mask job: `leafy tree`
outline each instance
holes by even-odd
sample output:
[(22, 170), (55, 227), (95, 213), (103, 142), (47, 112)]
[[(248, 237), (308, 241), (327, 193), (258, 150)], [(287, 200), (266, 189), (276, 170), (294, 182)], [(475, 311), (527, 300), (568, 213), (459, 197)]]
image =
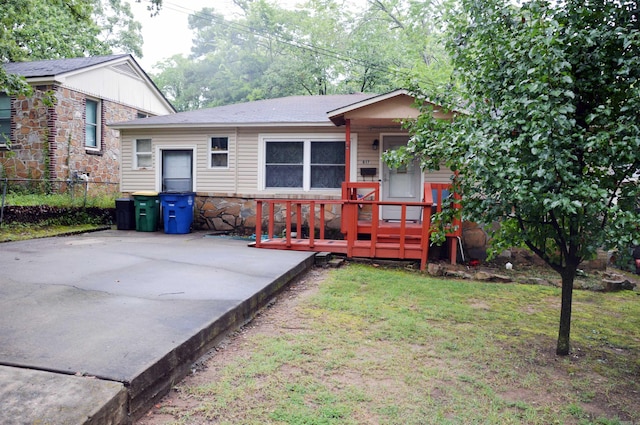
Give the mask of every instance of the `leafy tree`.
[(139, 57), (143, 57), (142, 47), (143, 41), (141, 32), (142, 26), (139, 22), (135, 20), (129, 3), (122, 0), (94, 0), (94, 9), (92, 15), (94, 21), (100, 29), (100, 33), (98, 39), (112, 50), (129, 52)]
[[(13, 0), (3, 2), (0, 12), (0, 62), (52, 59), (109, 54), (114, 49), (131, 52), (141, 56), (142, 37), (140, 31), (140, 24), (134, 20), (129, 4), (120, 0)], [(30, 89), (25, 80), (13, 75), (9, 75), (0, 67), (0, 90), (12, 93), (29, 93)], [(161, 0), (153, 0), (150, 6), (155, 13), (161, 7)]]
[[(393, 0), (368, 0), (369, 6), (360, 22), (378, 27), (385, 33), (387, 42), (379, 42), (374, 45), (375, 51), (369, 56), (373, 58), (380, 57), (380, 46), (390, 52), (383, 55), (393, 61), (387, 68), (402, 70), (404, 75), (419, 75), (430, 84), (447, 82), (451, 74), (451, 64), (443, 42), (443, 12), (451, 1), (445, 0), (425, 0), (415, 1)], [(356, 38), (358, 45), (368, 44)]]
[(200, 109), (203, 105), (204, 100), (202, 94), (202, 76), (198, 64), (188, 59), (181, 54), (177, 54), (155, 65), (161, 72), (155, 77), (154, 81), (167, 98), (172, 99), (172, 103), (176, 110), (181, 111)]
[[(301, 94), (313, 95), (336, 93), (369, 92), (385, 92), (401, 86), (411, 70), (415, 70), (417, 66), (436, 77), (448, 76), (448, 61), (442, 48), (437, 47), (439, 30), (425, 30), (435, 26), (435, 9), (429, 0), (409, 4), (407, 0), (388, 0), (394, 5), (382, 8), (378, 2), (371, 2), (365, 10), (351, 10), (348, 3), (340, 0), (309, 0), (292, 10), (281, 8), (267, 0), (235, 1), (242, 12), (240, 18), (228, 19), (208, 7), (190, 16), (190, 26), (194, 31), (194, 45), (190, 60), (177, 64), (185, 69), (177, 72), (163, 67), (157, 78), (169, 92), (178, 92), (170, 86), (183, 87), (182, 98), (171, 98), (175, 105), (213, 106), (244, 101)], [(195, 76), (185, 83), (177, 78), (184, 73)], [(429, 42), (422, 41), (428, 34)]]
[[(640, 243), (639, 214), (618, 199), (637, 199), (640, 194), (637, 182), (640, 166), (640, 13), (636, 0), (566, 0), (562, 2), (528, 0), (519, 8), (504, 0), (464, 0), (451, 16), (451, 35), (448, 47), (455, 67), (455, 85), (462, 97), (456, 100), (444, 95), (436, 100), (452, 109), (462, 104), (465, 110), (451, 125), (438, 122), (428, 110), (412, 126), (414, 137), (404, 156), (420, 156), (424, 167), (435, 169), (444, 163), (458, 174), (458, 189), (463, 195), (463, 211), (470, 219), (486, 223), (501, 220), (500, 229), (493, 236), (497, 248), (525, 245), (552, 267), (562, 277), (562, 300), (556, 353), (564, 356), (570, 352), (570, 332), (573, 283), (580, 263), (593, 257), (598, 249)], [(386, 158), (392, 163), (402, 161), (402, 154)]]

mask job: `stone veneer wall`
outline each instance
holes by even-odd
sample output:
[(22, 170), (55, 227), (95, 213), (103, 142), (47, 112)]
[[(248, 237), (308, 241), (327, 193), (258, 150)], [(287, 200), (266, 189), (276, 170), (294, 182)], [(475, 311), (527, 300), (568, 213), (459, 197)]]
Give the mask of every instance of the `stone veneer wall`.
[(49, 109), (43, 101), (44, 95), (44, 90), (34, 90), (33, 96), (28, 98), (22, 97), (17, 98), (12, 97), (11, 151), (0, 151), (0, 165), (2, 169), (2, 176), (12, 178), (27, 178), (40, 179), (46, 176), (45, 167), (45, 156), (48, 137), (48, 125)]
[[(3, 174), (10, 178), (23, 178), (65, 180), (73, 176), (74, 172), (89, 175), (90, 182), (103, 183), (113, 183), (116, 190), (120, 173), (120, 150), (119, 131), (107, 128), (106, 123), (136, 119), (138, 109), (104, 99), (101, 100), (101, 134), (99, 150), (90, 150), (85, 148), (85, 108), (87, 95), (64, 87), (37, 86), (32, 97), (20, 97), (13, 99), (12, 130), (11, 152), (0, 152), (0, 163), (3, 168)], [(44, 104), (43, 99), (47, 90), (54, 90), (55, 104), (50, 107)], [(45, 160), (47, 152), (49, 157)]]
[[(224, 196), (205, 196), (197, 195), (195, 202), (195, 208), (194, 228), (201, 230), (210, 230), (216, 232), (226, 232), (239, 235), (250, 235), (256, 232), (256, 202), (254, 198), (247, 198)], [(340, 229), (340, 206), (335, 204), (327, 204), (325, 208), (325, 214), (326, 232), (338, 233)], [(286, 201), (284, 198), (281, 203), (276, 204), (274, 213), (275, 219), (274, 234), (281, 234), (286, 226)], [(307, 229), (309, 211), (308, 206), (303, 205), (302, 212), (302, 225)], [(263, 218), (268, 217), (268, 207), (263, 205)], [(297, 223), (298, 218), (294, 212), (291, 223)], [(319, 213), (316, 209), (316, 227), (319, 222)], [(266, 226), (262, 232), (267, 231)]]
[(52, 155), (50, 169), (52, 179), (66, 179), (72, 176), (74, 172), (88, 174), (91, 182), (104, 183), (118, 183), (120, 172), (120, 150), (119, 131), (107, 128), (106, 123), (136, 119), (137, 109), (119, 104), (105, 99), (100, 100), (101, 108), (100, 150), (85, 149), (85, 108), (87, 96), (83, 94), (60, 86), (56, 91), (57, 101), (52, 115), (52, 119), (55, 130), (50, 140)]

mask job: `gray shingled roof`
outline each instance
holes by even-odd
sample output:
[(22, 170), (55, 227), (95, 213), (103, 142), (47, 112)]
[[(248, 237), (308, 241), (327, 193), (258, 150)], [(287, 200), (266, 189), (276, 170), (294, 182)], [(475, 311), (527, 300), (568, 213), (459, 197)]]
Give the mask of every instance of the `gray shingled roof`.
[(90, 57), (85, 57), (62, 59), (44, 60), (25, 62), (14, 62), (1, 64), (7, 73), (20, 75), (26, 78), (43, 77), (51, 77), (69, 72), (75, 71), (128, 56), (128, 54), (120, 54), (118, 55), (113, 55)]
[(332, 125), (327, 116), (327, 112), (378, 96), (374, 94), (347, 94), (349, 95), (295, 96), (263, 100), (184, 112), (168, 115), (152, 117), (125, 122), (111, 123), (112, 128), (175, 127), (186, 125), (207, 126), (263, 125), (284, 124), (294, 125), (299, 124), (323, 124)]

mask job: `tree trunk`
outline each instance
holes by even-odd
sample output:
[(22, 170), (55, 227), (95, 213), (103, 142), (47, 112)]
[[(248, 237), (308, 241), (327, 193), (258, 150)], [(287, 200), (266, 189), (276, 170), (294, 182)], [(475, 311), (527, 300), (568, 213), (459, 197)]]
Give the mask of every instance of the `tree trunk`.
[(569, 354), (570, 350), (570, 335), (573, 285), (576, 274), (577, 266), (573, 267), (567, 266), (561, 274), (562, 278), (562, 291), (561, 310), (559, 331), (557, 345), (556, 354), (564, 356)]

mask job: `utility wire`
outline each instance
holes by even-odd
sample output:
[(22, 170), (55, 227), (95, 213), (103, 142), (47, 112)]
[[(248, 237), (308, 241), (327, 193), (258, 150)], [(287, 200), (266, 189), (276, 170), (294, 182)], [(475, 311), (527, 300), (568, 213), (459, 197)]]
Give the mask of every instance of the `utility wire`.
[[(345, 56), (338, 52), (322, 47), (310, 44), (288, 40), (279, 35), (266, 33), (238, 22), (228, 20), (206, 12), (194, 10), (165, 0), (162, 5), (162, 7), (176, 12), (194, 16), (226, 27), (233, 30), (258, 37), (266, 40), (283, 44), (294, 48), (308, 51), (312, 53), (340, 61), (363, 66), (407, 78), (412, 77), (410, 73), (399, 70), (381, 66), (373, 62)], [(435, 85), (430, 80), (429, 85)], [(145, 2), (151, 3), (150, 0), (145, 0)]]

